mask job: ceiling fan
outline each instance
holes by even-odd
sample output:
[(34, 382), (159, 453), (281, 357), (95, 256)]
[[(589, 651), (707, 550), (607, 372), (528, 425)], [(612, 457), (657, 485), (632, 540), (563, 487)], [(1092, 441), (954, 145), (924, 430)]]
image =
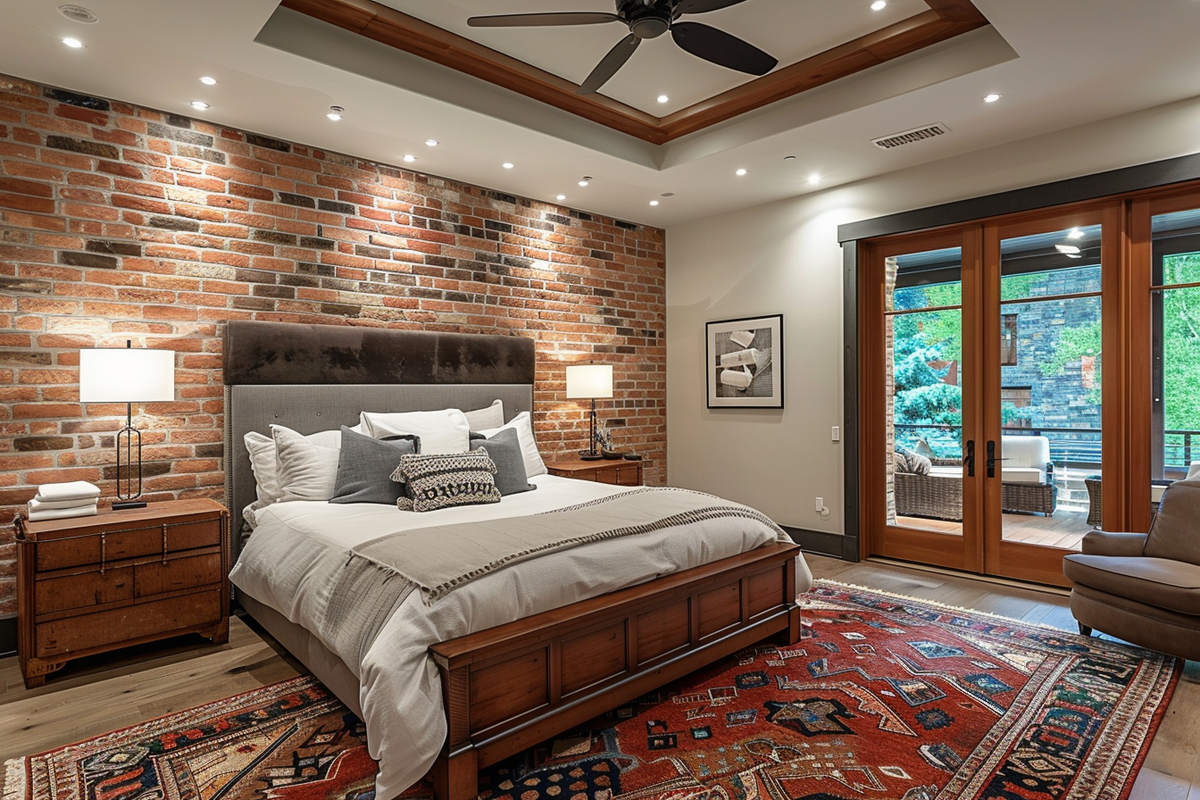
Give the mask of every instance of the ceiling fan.
[(494, 15), (470, 17), (466, 22), (472, 27), (574, 26), (620, 22), (628, 27), (630, 34), (616, 44), (592, 71), (576, 91), (580, 94), (593, 94), (610, 79), (629, 59), (643, 40), (657, 37), (669, 31), (676, 45), (697, 57), (728, 68), (755, 75), (764, 75), (777, 65), (777, 59), (739, 38), (702, 23), (678, 20), (682, 15), (705, 13), (739, 4), (746, 0), (616, 0), (617, 12), (559, 12)]

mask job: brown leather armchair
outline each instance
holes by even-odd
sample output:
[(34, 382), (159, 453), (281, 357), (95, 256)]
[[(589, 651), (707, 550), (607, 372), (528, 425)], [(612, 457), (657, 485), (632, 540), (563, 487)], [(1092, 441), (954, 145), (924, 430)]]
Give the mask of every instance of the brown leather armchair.
[(1129, 642), (1186, 659), (1200, 660), (1200, 479), (1173, 482), (1165, 492), (1149, 533), (1115, 533), (1093, 530), (1084, 536), (1081, 553), (1064, 556), (1064, 574), (1073, 584), (1069, 605), (1082, 633), (1089, 636), (1094, 628)]

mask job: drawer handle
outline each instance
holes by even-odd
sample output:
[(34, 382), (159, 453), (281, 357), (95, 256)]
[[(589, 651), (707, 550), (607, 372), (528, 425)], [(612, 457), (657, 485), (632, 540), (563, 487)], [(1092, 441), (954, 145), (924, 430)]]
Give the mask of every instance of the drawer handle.
[(100, 533), (100, 574), (103, 575), (105, 571), (106, 563), (105, 565), (106, 557), (106, 533)]
[(167, 565), (167, 526), (164, 522), (161, 527), (162, 541), (162, 564)]

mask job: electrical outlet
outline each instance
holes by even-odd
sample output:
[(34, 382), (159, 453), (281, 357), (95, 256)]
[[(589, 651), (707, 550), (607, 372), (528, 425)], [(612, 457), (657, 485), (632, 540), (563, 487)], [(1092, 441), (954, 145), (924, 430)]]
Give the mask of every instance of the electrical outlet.
[(840, 442), (840, 426), (833, 426), (831, 430), (831, 438), (832, 442)]
[(815, 511), (819, 513), (824, 510), (824, 505), (822, 497), (815, 497)]

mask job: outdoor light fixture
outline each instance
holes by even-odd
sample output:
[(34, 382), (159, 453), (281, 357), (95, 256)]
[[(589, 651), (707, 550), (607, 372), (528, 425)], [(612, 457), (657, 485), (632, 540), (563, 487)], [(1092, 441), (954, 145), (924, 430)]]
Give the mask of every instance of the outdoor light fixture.
[[(80, 403), (125, 403), (127, 407), (127, 422), (116, 435), (117, 463), (117, 501), (112, 504), (114, 510), (145, 507), (147, 502), (139, 500), (142, 490), (141, 433), (132, 426), (132, 403), (174, 401), (174, 351), (153, 349), (132, 349), (130, 341), (125, 348), (97, 348), (80, 350)], [(135, 485), (133, 473), (135, 450), (137, 472)], [(124, 450), (124, 476), (122, 476), (122, 450)]]
[(611, 365), (600, 365), (588, 364), (566, 366), (566, 399), (590, 399), (591, 403), (588, 447), (578, 453), (581, 460), (599, 460), (604, 456), (596, 448), (596, 399), (613, 397), (613, 369)]

